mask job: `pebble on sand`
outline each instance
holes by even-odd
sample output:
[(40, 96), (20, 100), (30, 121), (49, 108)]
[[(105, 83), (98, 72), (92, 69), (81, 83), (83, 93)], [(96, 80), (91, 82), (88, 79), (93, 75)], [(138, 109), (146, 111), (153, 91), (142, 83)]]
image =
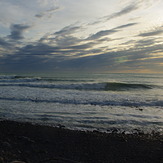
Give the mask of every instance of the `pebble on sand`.
[(10, 163), (24, 163), (26, 162), (20, 161), (13, 161)]

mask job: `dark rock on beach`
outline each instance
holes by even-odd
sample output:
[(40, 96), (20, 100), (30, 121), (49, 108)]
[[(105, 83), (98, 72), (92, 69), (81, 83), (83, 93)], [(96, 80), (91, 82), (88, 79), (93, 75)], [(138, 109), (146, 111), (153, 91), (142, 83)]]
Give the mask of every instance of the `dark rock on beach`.
[(47, 126), (35, 125), (28, 123), (23, 123), (5, 120), (0, 122), (0, 163), (66, 163), (129, 163), (156, 163), (163, 162), (163, 137), (158, 134), (147, 135), (149, 134), (133, 134), (127, 135), (123, 134), (119, 134), (116, 132), (110, 133), (106, 133), (85, 131), (77, 131), (65, 129), (64, 127), (51, 127)]

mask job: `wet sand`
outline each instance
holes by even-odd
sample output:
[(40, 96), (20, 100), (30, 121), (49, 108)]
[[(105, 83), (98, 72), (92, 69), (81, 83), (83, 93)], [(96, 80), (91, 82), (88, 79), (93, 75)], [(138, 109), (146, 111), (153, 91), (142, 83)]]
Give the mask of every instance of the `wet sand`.
[(86, 131), (77, 131), (65, 129), (61, 127), (51, 127), (47, 126), (35, 125), (28, 123), (23, 123), (5, 120), (0, 122), (0, 163), (9, 163), (13, 161), (23, 161), (26, 163), (54, 163), (52, 162), (61, 163), (106, 163), (145, 163), (152, 163), (163, 162), (163, 137), (158, 134), (148, 135), (143, 133), (127, 135), (123, 134), (111, 133), (112, 134), (105, 133), (101, 133), (97, 131), (92, 132)]

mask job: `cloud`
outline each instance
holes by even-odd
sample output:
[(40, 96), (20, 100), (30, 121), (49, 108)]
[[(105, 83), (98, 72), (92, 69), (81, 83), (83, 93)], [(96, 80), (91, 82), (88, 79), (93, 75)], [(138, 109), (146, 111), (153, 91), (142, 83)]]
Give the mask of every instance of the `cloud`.
[(45, 16), (51, 16), (52, 14), (62, 8), (58, 7), (54, 7), (52, 8), (47, 10), (43, 12), (41, 12), (35, 15), (35, 17), (40, 18), (44, 17)]
[(109, 20), (117, 18), (130, 13), (138, 9), (140, 4), (140, 2), (133, 2), (135, 3), (130, 3), (130, 4), (123, 8), (119, 11), (116, 12), (116, 11), (111, 14), (101, 17), (96, 20), (92, 22), (88, 23), (88, 25), (93, 25), (93, 26), (98, 24), (103, 23)]
[[(144, 69), (148, 67), (146, 66), (149, 66), (148, 61), (152, 61), (150, 62), (150, 66), (154, 65), (156, 62), (160, 62), (159, 61), (159, 55), (157, 59), (152, 59), (152, 55), (155, 51), (156, 53), (159, 48), (163, 53), (163, 47), (161, 50), (161, 46), (158, 46), (156, 45), (149, 48), (149, 49), (146, 47), (139, 49), (135, 48), (131, 48), (127, 50), (123, 50), (112, 52), (102, 52), (101, 50), (99, 55), (81, 57), (79, 58), (73, 58), (69, 60), (64, 60), (60, 66), (60, 68), (67, 69), (77, 70), (98, 71), (117, 71), (119, 72), (124, 71), (128, 71), (128, 70), (132, 71), (140, 69)], [(163, 61), (161, 60), (160, 60), (161, 63)]]
[(163, 26), (160, 27), (151, 31), (146, 32), (142, 33), (141, 33), (137, 36), (146, 37), (159, 35), (163, 33)]
[(94, 34), (89, 37), (88, 36), (88, 40), (92, 40), (99, 39), (102, 37), (112, 34), (118, 32), (117, 30), (113, 29), (109, 30), (103, 30), (98, 32)]
[(109, 42), (122, 39), (123, 38), (110, 38), (106, 37), (117, 32), (119, 32), (123, 29), (137, 24), (139, 23), (128, 23), (111, 29), (98, 31), (98, 32), (89, 36), (85, 38), (76, 36), (76, 33), (80, 33), (84, 28), (83, 26), (70, 25), (65, 27), (60, 30), (56, 31), (56, 32), (51, 34), (47, 34), (40, 39), (39, 42), (45, 44), (50, 45), (58, 49), (64, 49), (66, 52), (66, 49), (73, 49), (77, 52), (82, 49), (85, 50), (83, 49), (93, 48), (93, 46), (97, 45), (104, 46), (101, 44), (107, 41), (108, 44)]
[[(163, 53), (163, 46), (161, 45), (144, 46), (140, 47), (135, 46), (135, 47), (128, 49), (114, 51), (105, 51), (101, 48), (94, 48), (91, 42), (83, 44), (78, 45), (74, 45), (65, 47), (59, 46), (52, 46), (37, 42), (34, 44), (30, 44), (18, 49), (17, 50), (14, 55), (7, 56), (1, 59), (1, 63), (0, 67), (6, 66), (6, 70), (25, 71), (62, 71), (66, 70), (79, 71), (85, 70), (90, 71), (126, 71), (130, 70), (134, 71), (135, 70), (148, 68), (150, 62), (150, 66), (154, 65), (154, 64), (158, 63), (158, 64), (162, 62), (160, 56), (155, 55), (155, 58), (153, 58), (153, 54), (158, 52)], [(144, 45), (150, 42), (150, 40), (146, 40), (146, 43), (144, 40)], [(95, 53), (92, 56), (86, 55), (93, 52)], [(139, 43), (143, 42), (140, 39)], [(156, 65), (154, 68), (158, 69)]]
[(3, 47), (7, 48), (7, 47), (11, 46), (11, 44), (3, 38), (0, 38), (0, 46)]
[(84, 44), (86, 44), (82, 42), (84, 42), (84, 40), (74, 36), (76, 32), (77, 32), (81, 29), (83, 28), (80, 26), (76, 26), (70, 25), (68, 26), (67, 26), (56, 32), (52, 34), (48, 34), (42, 37), (39, 41), (40, 43), (44, 43), (49, 45), (60, 47), (62, 50), (62, 48), (66, 49), (64, 48), (70, 49), (71, 46), (79, 45)]
[[(30, 44), (25, 46), (18, 49), (17, 50), (16, 55), (20, 55), (20, 57), (24, 55), (29, 56), (29, 57), (36, 56), (45, 58), (45, 60), (50, 57), (60, 59), (58, 60), (62, 59), (67, 60), (65, 59), (70, 59), (75, 56), (78, 57), (89, 53), (89, 50), (90, 48), (91, 50), (95, 43), (89, 42), (86, 43), (81, 41), (82, 42), (78, 42), (78, 44), (74, 44), (74, 41), (70, 41), (73, 43), (70, 43), (70, 42), (65, 45), (61, 45), (66, 41), (63, 41), (63, 43), (61, 39), (59, 44), (56, 43), (55, 45), (49, 45), (44, 43), (38, 42), (34, 44)], [(74, 39), (76, 39), (75, 36)]]
[(19, 54), (14, 54), (16, 55), (12, 55), (1, 58), (0, 63), (0, 68), (4, 69), (3, 70), (3, 72), (29, 72), (29, 71), (33, 72), (44, 71), (46, 68), (48, 71), (49, 66), (47, 65), (50, 63), (46, 64), (45, 63), (45, 58), (43, 58), (36, 56), (30, 56), (30, 57), (26, 55), (22, 55), (22, 56)]
[(16, 46), (15, 48), (15, 43), (11, 41), (5, 37), (0, 37), (0, 56), (2, 57), (3, 55), (3, 57), (9, 54), (13, 54), (11, 53), (15, 54)]
[[(144, 38), (145, 36), (140, 37), (136, 38), (122, 38), (122, 34), (120, 38), (108, 38), (107, 36), (134, 26), (139, 23), (125, 23), (111, 29), (106, 30), (102, 30), (87, 37), (80, 37), (80, 32), (82, 33), (85, 26), (73, 24), (66, 26), (55, 32), (49, 33), (45, 35), (40, 39), (32, 43), (28, 43), (28, 42), (20, 44), (20, 46), (15, 46), (15, 50), (11, 54), (1, 56), (1, 60), (2, 66), (0, 65), (4, 70), (5, 64), (8, 70), (8, 71), (14, 69), (15, 71), (19, 71), (19, 69), (26, 71), (38, 71), (69, 70), (82, 70), (82, 69), (95, 71), (97, 70), (101, 71), (106, 70), (112, 71), (116, 70), (120, 72), (122, 70), (134, 70), (134, 68), (138, 68), (145, 67), (142, 63), (147, 63), (147, 59), (151, 61), (151, 65), (155, 63), (156, 59), (152, 59), (152, 56), (154, 53), (163, 52), (163, 49), (160, 40), (159, 47), (156, 43), (157, 40), (152, 38)], [(12, 40), (20, 40), (24, 38), (23, 36), (24, 32), (30, 28), (31, 26), (23, 24), (13, 24), (11, 27), (11, 33), (8, 37), (4, 38), (0, 38), (0, 45), (7, 49), (14, 41)], [(151, 32), (157, 33), (161, 28), (161, 27), (151, 31), (143, 32), (147, 35), (153, 36), (154, 34), (151, 35)], [(126, 42), (125, 49), (119, 48), (122, 42)], [(128, 39), (133, 40), (132, 45), (128, 43)], [(111, 41), (121, 39), (120, 41), (111, 42)], [(158, 54), (155, 56), (159, 58)]]
[(127, 23), (129, 24), (125, 24), (120, 26), (115, 27), (114, 29), (120, 29), (129, 27), (139, 24), (137, 23)]
[[(23, 57), (24, 58), (27, 58), (24, 56), (27, 56), (31, 58), (34, 57), (36, 61), (36, 57), (41, 58), (42, 58), (42, 62), (43, 60), (47, 60), (50, 58), (56, 59), (56, 62), (65, 60), (69, 60), (75, 57), (76, 58), (81, 57), (85, 55), (92, 54), (96, 55), (96, 53), (100, 53), (102, 49), (93, 49), (94, 45), (99, 44), (99, 42), (85, 39), (79, 38), (74, 35), (79, 29), (82, 29), (82, 27), (78, 26), (69, 25), (56, 32), (51, 34), (47, 34), (37, 41), (33, 42), (34, 43), (27, 44), (21, 47), (20, 46), (16, 48), (14, 54), (13, 54), (17, 59), (21, 61)], [(20, 32), (21, 37), (23, 32), (27, 27), (22, 30), (20, 30)], [(100, 43), (104, 42), (101, 39)]]
[(31, 27), (31, 26), (23, 24), (13, 24), (10, 26), (11, 32), (11, 33), (8, 37), (11, 39), (15, 40), (19, 40), (24, 38), (23, 35), (24, 31), (25, 31)]
[(132, 4), (131, 4), (127, 6), (118, 12), (116, 12), (108, 16), (106, 16), (107, 20), (108, 20), (122, 16), (127, 14), (139, 8), (138, 7), (136, 4), (136, 3)]
[(70, 26), (67, 26), (58, 31), (53, 34), (56, 35), (66, 35), (69, 34), (67, 35), (72, 34), (76, 32), (81, 29), (83, 28), (80, 26), (68, 25)]
[(129, 23), (127, 24), (126, 24), (119, 26), (116, 27), (108, 30), (102, 30), (96, 33), (91, 35), (91, 36), (88, 37), (88, 40), (93, 40), (100, 39), (102, 37), (113, 34), (114, 33), (121, 31), (119, 30), (121, 29), (133, 26), (139, 23)]
[(142, 39), (144, 40), (139, 40), (137, 41), (135, 46), (150, 46), (155, 44), (156, 42), (156, 40), (154, 39)]
[(36, 14), (35, 17), (40, 18), (41, 18), (45, 15), (42, 13), (38, 13), (40, 14)]

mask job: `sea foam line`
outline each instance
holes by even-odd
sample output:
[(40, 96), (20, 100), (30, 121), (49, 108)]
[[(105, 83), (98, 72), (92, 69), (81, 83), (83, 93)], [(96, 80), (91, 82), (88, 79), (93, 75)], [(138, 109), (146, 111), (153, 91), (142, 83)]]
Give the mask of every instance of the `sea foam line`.
[(27, 98), (29, 99), (25, 98), (18, 98), (10, 97), (12, 98), (8, 97), (9, 98), (5, 97), (6, 98), (0, 97), (0, 100), (13, 101), (22, 101), (26, 102), (43, 103), (53, 103), (68, 104), (81, 105), (79, 104), (86, 105), (91, 105), (108, 106), (127, 106), (134, 107), (151, 106), (159, 106), (163, 107), (163, 101), (159, 100), (161, 101), (142, 102), (126, 101), (97, 101), (81, 100), (83, 101), (72, 99), (74, 100), (70, 99), (55, 99), (57, 100), (53, 99), (50, 100), (46, 99), (36, 99), (38, 98), (33, 99)]

